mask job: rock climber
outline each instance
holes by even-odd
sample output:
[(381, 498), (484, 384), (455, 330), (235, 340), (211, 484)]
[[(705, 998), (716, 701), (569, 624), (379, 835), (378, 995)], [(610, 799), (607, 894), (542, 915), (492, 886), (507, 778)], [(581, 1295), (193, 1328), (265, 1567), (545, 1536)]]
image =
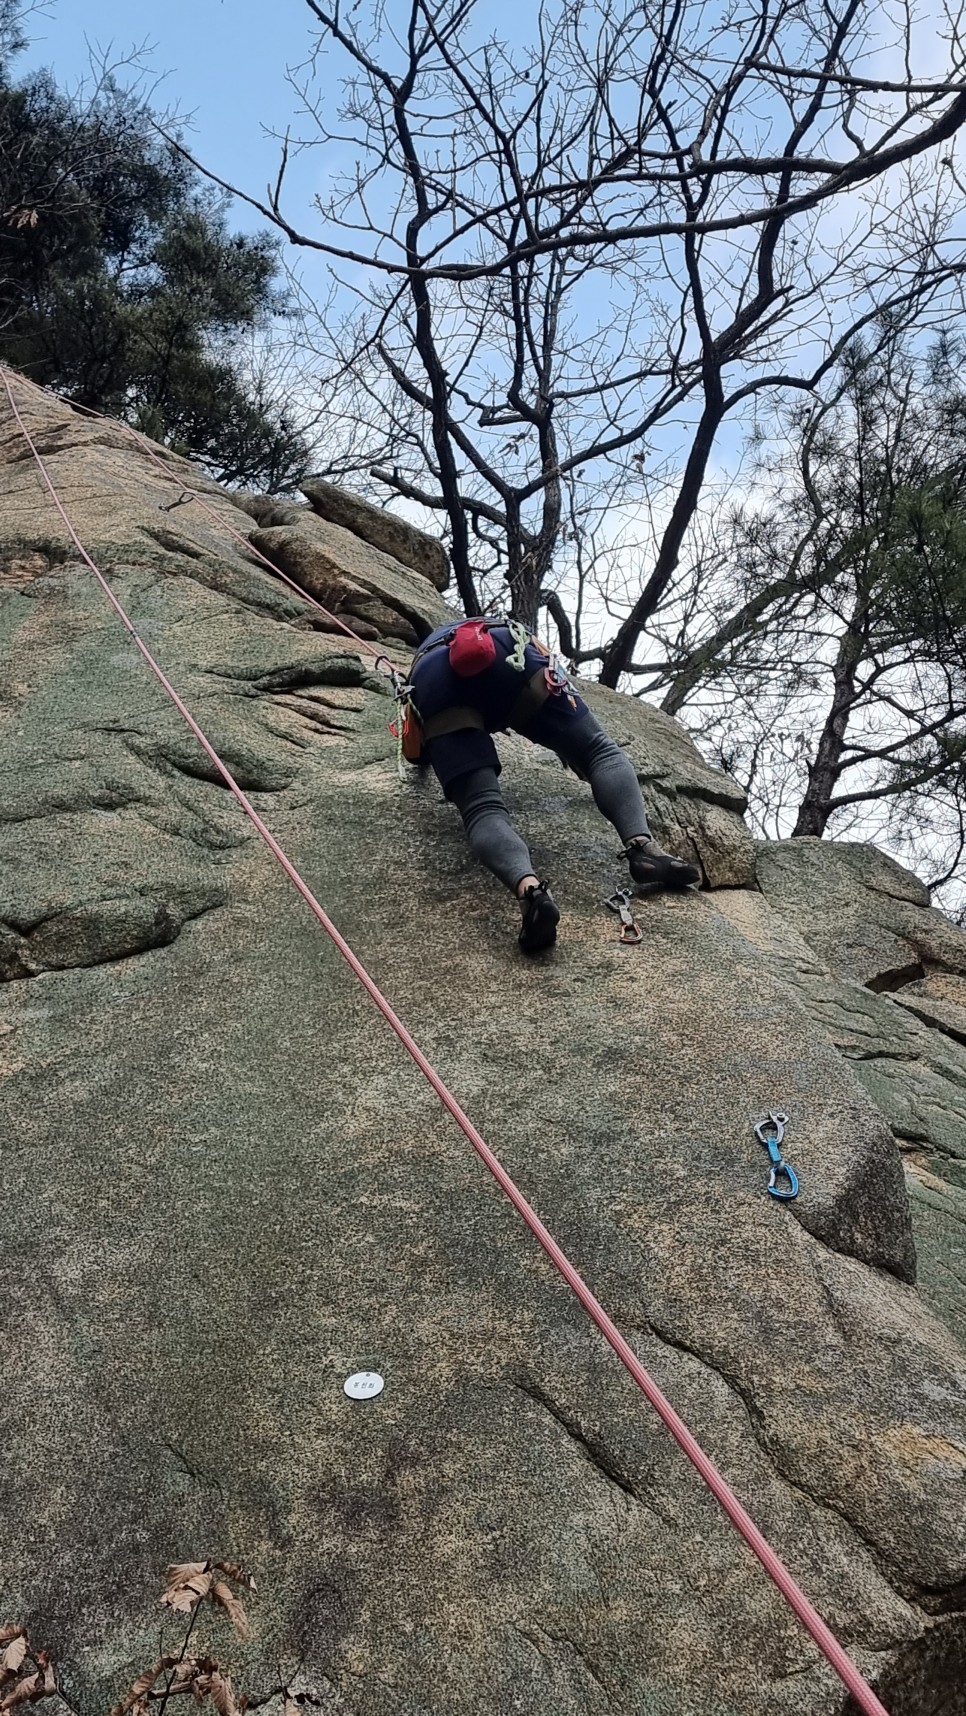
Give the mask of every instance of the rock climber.
[(555, 753), (590, 785), (596, 804), (621, 837), (633, 880), (644, 893), (684, 889), (701, 881), (697, 867), (665, 852), (652, 837), (634, 766), (572, 687), (552, 653), (516, 622), (473, 620), (438, 628), (421, 643), (410, 667), (403, 739), (408, 759), (431, 764), (447, 798), (456, 805), (475, 856), (516, 895), (522, 911), (519, 946), (528, 954), (547, 948), (555, 941), (560, 913), (546, 883), (536, 877), (528, 848), (511, 821), (498, 781), (501, 765), (491, 734), (508, 727)]

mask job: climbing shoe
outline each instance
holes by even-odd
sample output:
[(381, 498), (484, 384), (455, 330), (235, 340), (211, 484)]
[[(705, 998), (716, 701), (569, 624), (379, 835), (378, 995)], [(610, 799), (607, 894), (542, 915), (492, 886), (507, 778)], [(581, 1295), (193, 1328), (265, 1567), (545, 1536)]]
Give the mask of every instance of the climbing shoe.
[(528, 953), (540, 951), (555, 943), (560, 912), (545, 882), (530, 885), (520, 899), (522, 914), (522, 923), (518, 939), (521, 949)]
[(682, 890), (700, 883), (701, 877), (698, 868), (687, 861), (666, 853), (653, 839), (631, 842), (625, 849), (632, 878), (642, 893), (648, 894), (665, 890)]

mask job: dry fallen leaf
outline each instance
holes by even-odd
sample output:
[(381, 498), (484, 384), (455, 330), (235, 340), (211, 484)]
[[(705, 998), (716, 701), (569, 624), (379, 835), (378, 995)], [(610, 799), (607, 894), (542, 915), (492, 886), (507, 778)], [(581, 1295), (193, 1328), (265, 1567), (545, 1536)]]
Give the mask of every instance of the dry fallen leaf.
[(141, 1700), (150, 1690), (161, 1673), (168, 1665), (166, 1658), (162, 1658), (140, 1674), (132, 1685), (126, 1698), (125, 1703), (130, 1700), (132, 1704)]
[(16, 1674), (22, 1665), (28, 1650), (28, 1640), (26, 1632), (22, 1631), (13, 1638), (0, 1658), (0, 1683)]
[(0, 1711), (5, 1712), (30, 1699), (34, 1696), (41, 1678), (39, 1673), (34, 1673), (18, 1682), (0, 1701)]
[(216, 1669), (211, 1675), (210, 1686), (211, 1697), (220, 1716), (239, 1716), (230, 1679)]
[(56, 1683), (53, 1669), (47, 1653), (37, 1651), (34, 1656), (39, 1666), (36, 1672), (18, 1681), (0, 1701), (0, 1712), (7, 1712), (26, 1702), (34, 1702), (56, 1692)]
[(192, 1562), (181, 1564), (173, 1564), (168, 1567), (166, 1573), (166, 1584), (168, 1588), (180, 1585), (191, 1579), (194, 1575), (206, 1572), (212, 1564), (209, 1560), (199, 1562)]
[(217, 1561), (212, 1564), (227, 1577), (246, 1585), (252, 1590), (256, 1589), (255, 1578), (240, 1564), (229, 1561)]
[(173, 1666), (175, 1659), (170, 1656), (164, 1656), (156, 1661), (152, 1666), (142, 1672), (132, 1684), (122, 1701), (113, 1707), (108, 1716), (128, 1716), (128, 1713), (138, 1710), (146, 1704), (147, 1696), (160, 1674), (165, 1670)]
[(161, 1597), (161, 1603), (170, 1606), (174, 1611), (189, 1613), (209, 1592), (212, 1582), (213, 1575), (202, 1567), (185, 1580), (170, 1584)]
[(212, 1586), (211, 1595), (214, 1602), (222, 1607), (228, 1615), (235, 1631), (243, 1639), (249, 1638), (249, 1626), (243, 1605), (227, 1584), (217, 1580)]
[(302, 1716), (301, 1708), (292, 1696), (287, 1693), (284, 1700), (284, 1716)]
[[(200, 1670), (197, 1660), (193, 1658), (189, 1658), (177, 1664), (175, 1673), (168, 1689), (168, 1696), (179, 1696), (195, 1689)], [(153, 1695), (160, 1696), (160, 1692)]]
[(0, 1624), (0, 1643), (4, 1643), (21, 1635), (26, 1636), (25, 1630), (20, 1623), (8, 1623), (4, 1624)]

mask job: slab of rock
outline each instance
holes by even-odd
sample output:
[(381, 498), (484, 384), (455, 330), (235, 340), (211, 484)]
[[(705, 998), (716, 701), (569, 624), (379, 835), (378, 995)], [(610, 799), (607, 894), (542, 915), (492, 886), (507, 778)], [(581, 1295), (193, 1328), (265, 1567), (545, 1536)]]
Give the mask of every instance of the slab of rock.
[(966, 1044), (966, 977), (939, 969), (933, 968), (927, 976), (904, 985), (895, 995), (896, 1002), (927, 1024), (935, 1028), (957, 1042)]
[(910, 872), (874, 846), (808, 837), (758, 845), (756, 874), (761, 891), (831, 968), (877, 991), (897, 989), (925, 975), (926, 967), (966, 973), (966, 935), (930, 904), (928, 889)]
[(446, 589), (450, 579), (449, 557), (442, 542), (415, 527), (404, 519), (320, 478), (314, 477), (306, 480), (301, 486), (313, 509), (322, 518), (345, 529), (424, 577), (440, 592)]
[(250, 537), (253, 545), (318, 601), (338, 615), (362, 620), (375, 628), (377, 635), (398, 638), (413, 647), (429, 632), (455, 618), (427, 581), (339, 527), (308, 515), (296, 525), (256, 529)]
[[(246, 491), (232, 490), (233, 504), (257, 523), (280, 522), (270, 516), (278, 510), (286, 510), (290, 503), (280, 500), (277, 496)], [(298, 503), (291, 503), (293, 512), (297, 513), (303, 509)]]
[[(297, 1693), (349, 1716), (417, 1716), (672, 1711), (678, 1716), (846, 1716), (846, 1695), (518, 1221), (188, 736), (85, 570), (48, 556), (48, 570), (0, 593), (0, 872), (20, 965), (0, 988), (0, 1137), (3, 1141), (0, 1313), (0, 1608), (52, 1649), (72, 1710), (95, 1716), (157, 1655), (159, 1577), (167, 1563), (222, 1552), (251, 1564), (260, 1580), (251, 1641), (232, 1641), (205, 1612), (196, 1639), (233, 1667), (236, 1688), (266, 1702), (298, 1663)], [(137, 452), (85, 443), (73, 495), (100, 494), (105, 568), (155, 652), (320, 899), (866, 1674), (888, 1691), (890, 1716), (956, 1709), (966, 1637), (966, 1357), (915, 1287), (899, 1149), (861, 1071), (728, 904), (763, 899), (748, 887), (641, 902), (642, 947), (621, 947), (601, 900), (625, 874), (585, 787), (520, 738), (501, 739), (506, 795), (565, 911), (556, 954), (522, 962), (512, 902), (471, 860), (455, 815), (425, 774), (396, 780), (385, 683), (333, 636), (309, 629), (293, 596), (218, 537), (132, 554), (154, 496)], [(599, 705), (643, 775), (651, 809), (732, 877), (748, 874), (735, 787), (703, 766), (675, 724), (606, 695)], [(793, 1119), (788, 1152), (803, 1181), (797, 1205), (775, 1204), (752, 1124), (780, 1095)], [(19, 454), (10, 474), (18, 552), (47, 554), (56, 532), (37, 502), (21, 507)], [(350, 1402), (341, 1386), (359, 1368), (386, 1378), (378, 1401)], [(182, 913), (175, 935), (158, 938), (137, 902)], [(920, 1033), (933, 1029), (891, 999), (852, 987)], [(71, 501), (70, 436), (58, 425), (66, 500)]]
[[(966, 1031), (960, 1000), (964, 979), (939, 971), (896, 992), (873, 992), (819, 960), (792, 921), (755, 892), (744, 890), (715, 895), (716, 906), (768, 959), (773, 972), (798, 994), (812, 1019), (825, 1030), (889, 1124), (901, 1148), (914, 1221), (920, 1291), (962, 1341), (966, 1341)], [(870, 916), (867, 945), (875, 945), (879, 900), (857, 886), (850, 922), (860, 924), (863, 898)], [(814, 884), (820, 858), (814, 851), (805, 859)], [(826, 843), (829, 867), (835, 875), (838, 859), (833, 844)], [(845, 950), (846, 968), (854, 960), (855, 927)], [(946, 952), (949, 956), (957, 930), (947, 923)]]

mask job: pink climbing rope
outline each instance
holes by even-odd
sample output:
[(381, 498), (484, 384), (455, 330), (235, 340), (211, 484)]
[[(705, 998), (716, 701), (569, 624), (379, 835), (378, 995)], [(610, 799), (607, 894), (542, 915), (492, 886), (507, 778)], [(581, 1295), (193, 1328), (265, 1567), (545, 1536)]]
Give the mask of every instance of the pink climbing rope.
[(12, 412), (28, 444), (59, 515), (85, 564), (90, 568), (136, 646), (255, 828), (489, 1171), (703, 1480), (866, 1716), (888, 1716), (888, 1712), (701, 1447), (486, 1142), (315, 897), (230, 772), (138, 634), (128, 615), (80, 540), (18, 408), (5, 367), (2, 376)]

